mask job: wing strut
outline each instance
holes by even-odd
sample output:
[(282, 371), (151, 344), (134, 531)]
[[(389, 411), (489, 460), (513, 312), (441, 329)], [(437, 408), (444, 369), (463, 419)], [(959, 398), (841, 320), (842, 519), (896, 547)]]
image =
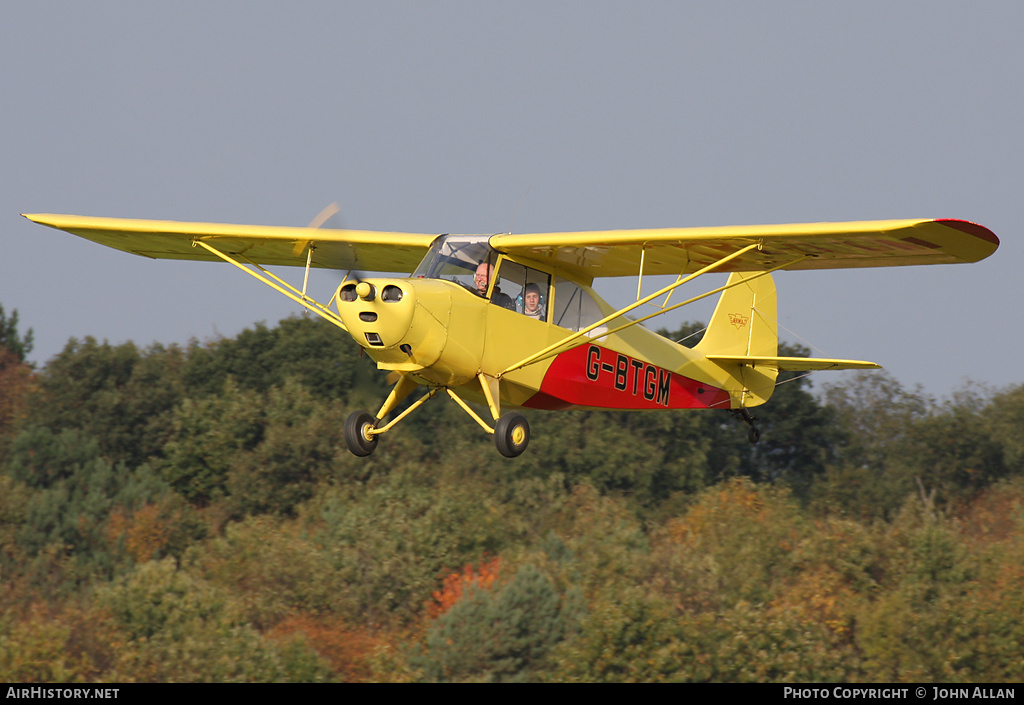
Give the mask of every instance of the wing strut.
[[(508, 367), (499, 374), (499, 378), (510, 372), (546, 359), (585, 342), (583, 341), (563, 349), (565, 345), (577, 340), (610, 321), (627, 313), (667, 292), (671, 293), (674, 289), (754, 249), (761, 247), (761, 243), (754, 243), (730, 254), (688, 276), (681, 278), (657, 291), (617, 311)], [(624, 329), (725, 290), (735, 285), (726, 285), (666, 308), (603, 333), (601, 337), (617, 332)], [(768, 274), (811, 257), (811, 255), (805, 255), (759, 273), (754, 278)]]
[[(250, 275), (309, 310), (347, 332), (347, 329), (339, 316), (333, 312), (326, 306), (308, 297), (305, 292), (306, 281), (304, 281), (302, 292), (256, 263), (245, 259), (246, 263), (258, 270), (258, 272), (227, 254), (213, 247), (199, 239), (193, 239), (192, 246), (199, 246)], [(311, 259), (313, 248), (310, 244), (310, 253), (307, 262), (306, 275), (308, 279), (308, 264)]]

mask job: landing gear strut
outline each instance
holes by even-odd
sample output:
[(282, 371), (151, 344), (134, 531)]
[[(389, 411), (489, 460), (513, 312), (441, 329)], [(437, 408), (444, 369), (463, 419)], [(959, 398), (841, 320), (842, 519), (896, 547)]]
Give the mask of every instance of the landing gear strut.
[(417, 386), (411, 378), (403, 373), (376, 416), (362, 410), (356, 411), (349, 415), (344, 424), (344, 435), (347, 449), (359, 458), (369, 456), (377, 447), (379, 436), (386, 432), (415, 409), (443, 390), (457, 403), (488, 433), (493, 434), (497, 450), (505, 457), (512, 458), (519, 456), (525, 451), (530, 439), (530, 427), (526, 418), (519, 413), (511, 412), (501, 415), (498, 400), (498, 383), (496, 379), (487, 377), (481, 373), (478, 377), (481, 392), (495, 421), (493, 428), (450, 388), (434, 387), (389, 422), (383, 424), (383, 420)]

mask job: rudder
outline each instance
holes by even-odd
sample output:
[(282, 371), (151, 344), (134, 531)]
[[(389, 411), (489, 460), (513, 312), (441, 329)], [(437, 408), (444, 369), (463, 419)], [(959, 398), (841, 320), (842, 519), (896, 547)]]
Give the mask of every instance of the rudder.
[[(705, 355), (725, 355), (755, 357), (775, 357), (778, 352), (776, 289), (771, 275), (763, 272), (737, 272), (730, 275), (726, 290), (722, 293), (703, 338), (694, 350)], [(732, 398), (732, 408), (752, 407), (762, 404), (771, 397), (778, 373), (778, 367), (715, 361), (728, 372), (732, 381), (727, 388)]]

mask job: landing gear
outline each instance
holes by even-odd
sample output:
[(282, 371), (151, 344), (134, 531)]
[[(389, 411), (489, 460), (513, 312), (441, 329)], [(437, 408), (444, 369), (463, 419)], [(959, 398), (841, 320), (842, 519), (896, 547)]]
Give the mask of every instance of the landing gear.
[(370, 435), (369, 431), (377, 427), (378, 420), (367, 412), (359, 410), (349, 415), (344, 425), (344, 437), (349, 451), (360, 458), (368, 456), (376, 449), (378, 442), (378, 438), (376, 434)]
[(530, 437), (530, 428), (527, 419), (523, 416), (515, 412), (510, 412), (500, 417), (495, 424), (494, 439), (497, 449), (503, 456), (511, 458), (519, 456), (527, 447)]
[(449, 387), (434, 387), (386, 424), (381, 421), (418, 385), (406, 374), (402, 375), (376, 416), (362, 410), (353, 412), (346, 420), (344, 426), (344, 437), (349, 451), (359, 457), (369, 456), (376, 448), (379, 436), (385, 433), (414, 410), (443, 390), (489, 434), (493, 434), (497, 450), (505, 457), (512, 458), (519, 456), (525, 451), (530, 439), (530, 428), (527, 419), (514, 411), (501, 416), (498, 402), (498, 384), (496, 379), (487, 377), (481, 373), (479, 377), (480, 390), (495, 421), (493, 428)]
[(749, 425), (748, 435), (748, 439), (751, 444), (755, 444), (760, 440), (761, 433), (758, 427), (753, 424), (759, 419), (752, 416), (746, 408), (731, 410), (731, 413), (738, 419)]

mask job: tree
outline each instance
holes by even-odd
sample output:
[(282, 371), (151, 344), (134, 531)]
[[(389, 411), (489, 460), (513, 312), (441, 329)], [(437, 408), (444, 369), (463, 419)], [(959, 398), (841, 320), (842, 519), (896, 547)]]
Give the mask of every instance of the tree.
[(23, 362), (18, 362), (16, 354), (4, 347), (0, 347), (0, 460), (4, 455), (11, 435), (28, 414), (28, 402), (35, 380), (35, 376), (30, 366)]
[(171, 419), (173, 434), (164, 447), (165, 460), (159, 464), (162, 475), (173, 488), (191, 502), (203, 506), (225, 495), (228, 475), (240, 453), (254, 449), (262, 441), (265, 425), (265, 414), (261, 394), (241, 388), (230, 376), (223, 384), (220, 395), (185, 399), (174, 409)]
[(132, 680), (146, 682), (315, 682), (328, 680), (332, 677), (326, 664), (301, 637), (284, 640), (268, 640), (237, 616), (239, 611), (232, 595), (176, 566), (172, 559), (143, 563), (131, 573), (99, 591), (97, 599), (123, 632), (117, 662), (112, 670), (111, 680)]
[[(746, 476), (755, 481), (782, 482), (790, 486), (798, 496), (805, 497), (814, 478), (824, 473), (841, 440), (833, 410), (823, 406), (810, 390), (811, 382), (807, 374), (783, 371), (779, 375), (771, 399), (764, 405), (751, 410), (762, 439), (755, 445), (748, 444), (742, 425), (725, 412), (704, 414), (701, 419), (701, 434), (708, 438), (706, 484), (737, 476)], [(699, 322), (686, 322), (676, 331), (660, 330), (660, 334), (690, 348), (700, 341), (706, 325)], [(809, 357), (811, 351), (804, 346), (780, 342), (777, 354), (788, 357)]]
[(18, 314), (14, 309), (9, 319), (5, 314), (4, 309), (0, 305), (0, 460), (4, 456), (11, 434), (27, 414), (28, 408), (27, 400), (35, 381), (32, 366), (24, 360), (32, 348), (32, 329), (23, 337), (17, 332)]
[[(31, 327), (23, 337), (18, 332), (18, 313), (16, 309), (12, 311), (10, 317), (6, 316), (2, 305), (0, 305), (0, 348), (4, 348), (12, 353), (18, 362), (24, 363), (27, 355), (31, 352), (33, 345), (33, 332)], [(5, 365), (4, 357), (0, 354), (0, 369)]]
[(380, 396), (382, 374), (378, 373), (368, 359), (360, 359), (359, 348), (335, 326), (317, 317), (293, 317), (282, 320), (273, 329), (262, 323), (241, 332), (236, 338), (219, 340), (203, 345), (193, 342), (189, 349), (183, 372), (185, 384), (193, 396), (219, 394), (227, 377), (233, 377), (242, 388), (262, 392), (283, 384), (288, 377), (297, 378), (315, 396), (321, 399), (345, 399), (356, 387), (365, 386), (373, 387), (375, 398)]
[(533, 680), (546, 665), (549, 652), (575, 628), (579, 617), (577, 597), (562, 595), (545, 573), (532, 564), (523, 564), (506, 586), (498, 590), (474, 586), (428, 630), (422, 654), (415, 661), (424, 671), (425, 679), (432, 681), (470, 681), (509, 682)]
[(1024, 436), (1019, 431), (1024, 427), (1024, 384), (995, 395), (983, 412), (983, 421), (991, 430), (993, 440), (1000, 449), (1004, 466), (1009, 472), (1020, 473), (1024, 468)]
[(39, 377), (39, 392), (33, 400), (31, 421), (56, 431), (78, 429), (99, 441), (101, 452), (115, 462), (122, 461), (134, 468), (154, 455), (158, 455), (170, 432), (170, 413), (182, 396), (181, 374), (182, 352), (179, 348), (155, 345), (142, 352), (131, 342), (115, 346), (88, 337), (81, 341), (71, 339), (62, 352), (53, 358)]

